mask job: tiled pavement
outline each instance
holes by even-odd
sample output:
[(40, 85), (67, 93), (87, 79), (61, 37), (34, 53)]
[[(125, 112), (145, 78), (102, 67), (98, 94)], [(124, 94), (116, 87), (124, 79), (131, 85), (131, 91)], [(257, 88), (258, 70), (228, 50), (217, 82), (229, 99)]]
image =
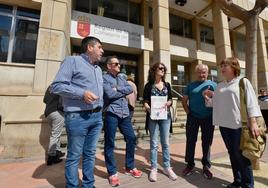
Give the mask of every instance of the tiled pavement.
[[(202, 168), (200, 160), (201, 154), (201, 147), (200, 142), (197, 143), (196, 150), (196, 164), (195, 173), (187, 177), (181, 176), (181, 172), (184, 166), (185, 136), (172, 137), (171, 142), (171, 153), (172, 165), (175, 172), (179, 177), (176, 182), (169, 180), (162, 172), (160, 167), (158, 175), (158, 181), (153, 183), (148, 181), (149, 165), (149, 145), (147, 141), (138, 144), (136, 155), (136, 166), (143, 171), (143, 176), (139, 180), (124, 174), (124, 147), (120, 146), (123, 144), (117, 144), (116, 157), (118, 165), (118, 170), (122, 188), (148, 188), (152, 187), (157, 188), (167, 187), (171, 188), (180, 187), (180, 188), (189, 187), (211, 188), (224, 187), (232, 181), (232, 176), (228, 156), (224, 145), (220, 136), (217, 133), (214, 138), (212, 149), (212, 171), (214, 175), (212, 180), (205, 179), (201, 174)], [(26, 188), (49, 188), (54, 187), (61, 188), (65, 187), (64, 172), (64, 162), (59, 164), (47, 167), (43, 157), (33, 159), (5, 160), (0, 160), (0, 188), (11, 188), (15, 187)], [(102, 149), (99, 149), (97, 155), (95, 173), (96, 180), (95, 184), (97, 188), (106, 188), (110, 187), (107, 180), (107, 176)], [(261, 170), (254, 171), (255, 181), (255, 187), (257, 188), (268, 187), (268, 153), (266, 149), (265, 154), (261, 160)], [(161, 155), (161, 148), (159, 154), (160, 165), (162, 160)], [(81, 176), (81, 167), (79, 171)]]

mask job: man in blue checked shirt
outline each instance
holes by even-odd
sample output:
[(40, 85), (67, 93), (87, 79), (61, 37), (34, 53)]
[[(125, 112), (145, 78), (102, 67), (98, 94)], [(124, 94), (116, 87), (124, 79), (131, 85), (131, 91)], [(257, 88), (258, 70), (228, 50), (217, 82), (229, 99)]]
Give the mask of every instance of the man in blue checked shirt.
[(104, 85), (104, 102), (106, 107), (105, 124), (104, 129), (105, 145), (104, 143), (105, 161), (106, 165), (109, 176), (109, 182), (112, 187), (119, 186), (120, 184), (117, 172), (115, 157), (114, 158), (115, 136), (117, 128), (119, 126), (120, 131), (124, 136), (126, 143), (126, 157), (125, 162), (126, 174), (131, 175), (136, 178), (141, 178), (142, 172), (136, 169), (134, 163), (134, 158), (136, 142), (136, 138), (131, 122), (130, 114), (129, 113), (128, 102), (126, 98), (127, 95), (133, 92), (132, 86), (128, 84), (125, 78), (124, 78), (118, 74), (120, 71), (120, 67), (119, 60), (115, 56), (107, 57), (107, 73), (103, 75)]
[(94, 171), (96, 147), (102, 127), (103, 88), (102, 70), (97, 64), (100, 60), (104, 52), (102, 48), (102, 44), (100, 40), (94, 37), (87, 37), (82, 40), (81, 49), (82, 54), (79, 56), (72, 56), (66, 57), (59, 70), (51, 87), (53, 93), (60, 95), (63, 99), (64, 113), (67, 136), (68, 140), (67, 151), (67, 155), (65, 169), (66, 187), (69, 188), (79, 187), (79, 183), (78, 168), (81, 155), (83, 160), (82, 168), (83, 174), (82, 187), (90, 188), (94, 187)]

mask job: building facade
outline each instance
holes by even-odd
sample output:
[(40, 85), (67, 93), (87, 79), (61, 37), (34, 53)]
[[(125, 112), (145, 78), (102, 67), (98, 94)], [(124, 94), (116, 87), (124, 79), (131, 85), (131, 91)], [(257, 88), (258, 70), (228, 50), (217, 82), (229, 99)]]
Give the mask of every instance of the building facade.
[[(0, 146), (3, 150), (0, 157), (25, 157), (40, 152), (44, 152), (45, 143), (50, 130), (43, 118), (44, 105), (42, 101), (45, 90), (52, 81), (61, 63), (66, 56), (79, 54), (79, 46), (82, 38), (86, 36), (96, 36), (103, 42), (105, 52), (100, 64), (105, 72), (104, 62), (107, 56), (116, 55), (121, 61), (122, 72), (133, 75), (139, 91), (139, 96), (142, 96), (143, 87), (147, 80), (147, 76), (150, 65), (156, 62), (163, 62), (168, 67), (167, 79), (171, 84), (175, 94), (180, 95), (187, 83), (193, 80), (195, 66), (200, 63), (207, 64), (210, 69), (210, 79), (216, 81), (220, 80), (217, 63), (226, 57), (234, 55), (239, 58), (242, 69), (242, 76), (245, 75), (245, 26), (239, 19), (227, 17), (213, 0), (189, 0), (184, 4), (176, 3), (172, 0), (78, 0), (0, 0), (0, 115), (1, 119), (0, 136)], [(266, 8), (259, 17), (258, 36), (258, 87), (267, 89), (268, 79), (267, 45), (268, 41), (268, 11)], [(236, 0), (235, 3), (248, 10), (254, 7), (254, 0)]]

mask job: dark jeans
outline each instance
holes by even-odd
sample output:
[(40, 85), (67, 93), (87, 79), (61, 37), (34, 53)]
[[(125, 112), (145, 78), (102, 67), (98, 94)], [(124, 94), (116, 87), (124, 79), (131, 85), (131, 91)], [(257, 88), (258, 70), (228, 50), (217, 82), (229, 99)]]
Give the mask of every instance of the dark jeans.
[(116, 163), (114, 155), (115, 142), (115, 138), (117, 127), (119, 127), (120, 132), (123, 134), (126, 145), (125, 166), (126, 170), (130, 170), (134, 168), (134, 158), (136, 142), (136, 137), (132, 126), (131, 121), (129, 116), (125, 118), (121, 118), (111, 113), (107, 112), (106, 115), (104, 131), (105, 131), (104, 135), (105, 139), (104, 149), (105, 157), (105, 161), (107, 169), (109, 175), (113, 175), (117, 173)]
[(191, 167), (195, 167), (194, 159), (196, 143), (197, 142), (198, 134), (199, 127), (201, 127), (202, 152), (203, 152), (202, 163), (204, 167), (211, 167), (210, 154), (210, 149), (212, 144), (214, 131), (214, 127), (212, 124), (212, 117), (211, 117), (204, 119), (199, 119), (194, 117), (190, 115), (187, 116), (186, 133), (186, 140), (187, 138), (186, 145), (186, 150), (185, 161), (187, 162), (187, 166)]
[(254, 186), (254, 182), (252, 169), (250, 160), (243, 156), (241, 151), (240, 148), (241, 128), (239, 129), (233, 129), (222, 127), (220, 127), (220, 131), (225, 144), (228, 151), (231, 164), (235, 183), (242, 186), (242, 188), (253, 188)]

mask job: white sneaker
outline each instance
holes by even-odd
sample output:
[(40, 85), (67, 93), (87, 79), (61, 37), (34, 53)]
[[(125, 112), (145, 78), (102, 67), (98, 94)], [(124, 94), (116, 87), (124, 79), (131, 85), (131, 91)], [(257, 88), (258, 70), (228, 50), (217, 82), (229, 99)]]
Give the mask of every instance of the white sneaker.
[(166, 168), (163, 170), (164, 174), (168, 176), (171, 180), (175, 181), (178, 177), (174, 172), (171, 167), (167, 167), (169, 168)]
[(157, 168), (152, 168), (149, 176), (149, 180), (152, 182), (156, 182), (157, 180)]

